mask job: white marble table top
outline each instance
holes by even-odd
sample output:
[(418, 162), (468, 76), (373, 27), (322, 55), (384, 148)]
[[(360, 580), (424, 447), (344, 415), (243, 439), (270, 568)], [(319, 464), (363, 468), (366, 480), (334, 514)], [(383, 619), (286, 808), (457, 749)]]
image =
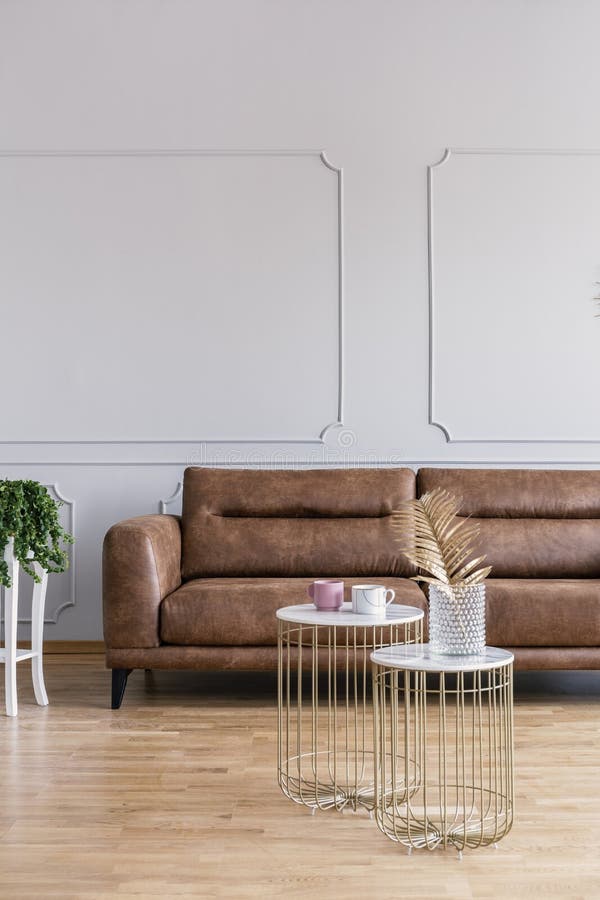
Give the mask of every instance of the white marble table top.
[(366, 615), (353, 613), (350, 602), (345, 602), (340, 610), (335, 611), (327, 610), (318, 610), (312, 602), (278, 609), (276, 615), (278, 619), (298, 624), (332, 626), (360, 627), (371, 626), (386, 626), (417, 621), (424, 617), (423, 611), (417, 608), (393, 603), (387, 607), (385, 616)]
[(488, 670), (503, 666), (513, 661), (515, 657), (510, 652), (494, 647), (486, 647), (483, 653), (479, 655), (463, 655), (436, 654), (431, 651), (429, 644), (414, 644), (410, 645), (395, 645), (378, 649), (371, 653), (371, 661), (383, 667), (414, 671), (437, 672), (463, 672)]

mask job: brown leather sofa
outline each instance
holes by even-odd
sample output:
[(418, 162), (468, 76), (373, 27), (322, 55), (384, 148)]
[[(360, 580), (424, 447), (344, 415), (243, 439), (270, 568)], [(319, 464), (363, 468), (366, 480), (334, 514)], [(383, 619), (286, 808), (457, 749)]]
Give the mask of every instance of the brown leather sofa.
[(514, 650), (516, 669), (600, 669), (600, 471), (562, 470), (425, 469), (418, 471), (417, 488), (419, 496), (438, 485), (463, 498), (461, 513), (480, 521), (479, 549), (493, 568), (486, 582), (486, 641), (490, 645)]
[(133, 668), (234, 669), (246, 670), (275, 669), (277, 662), (275, 609), (308, 601), (307, 587), (316, 577), (344, 578), (347, 600), (352, 585), (367, 579), (395, 589), (397, 602), (426, 609), (426, 598), (417, 584), (407, 579), (415, 572), (399, 552), (390, 527), (390, 513), (407, 499), (415, 497), (416, 477), (412, 469), (330, 469), (295, 471), (226, 470), (191, 467), (185, 471), (182, 517), (150, 514), (113, 525), (105, 537), (103, 559), (104, 628), (107, 666), (113, 670), (112, 707), (119, 708), (128, 675)]
[(396, 601), (426, 609), (425, 594), (408, 578), (415, 573), (399, 552), (390, 527), (390, 512), (405, 500), (441, 486), (463, 497), (462, 512), (481, 521), (481, 548), (494, 570), (486, 582), (487, 643), (513, 649), (518, 669), (600, 669), (600, 471), (433, 469), (349, 469), (257, 471), (190, 468), (184, 473), (183, 516), (147, 515), (116, 524), (106, 534), (103, 559), (104, 621), (107, 666), (113, 670), (112, 708), (120, 706), (129, 672), (135, 668), (167, 668), (260, 670), (276, 667), (276, 608), (305, 601), (308, 584), (316, 577), (343, 577), (347, 588), (367, 578), (396, 589)]

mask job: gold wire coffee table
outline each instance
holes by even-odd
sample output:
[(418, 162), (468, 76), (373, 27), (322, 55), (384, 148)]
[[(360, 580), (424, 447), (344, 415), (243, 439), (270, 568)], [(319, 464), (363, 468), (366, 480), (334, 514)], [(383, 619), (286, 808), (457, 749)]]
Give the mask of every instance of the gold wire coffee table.
[(388, 837), (412, 849), (455, 846), (461, 857), (463, 849), (496, 844), (512, 827), (514, 800), (513, 755), (513, 716), (512, 653), (487, 646), (483, 654), (475, 656), (433, 655), (428, 644), (409, 647), (389, 647), (372, 652), (375, 754), (376, 758), (375, 818), (379, 827)]
[(372, 719), (369, 685), (369, 655), (372, 650), (393, 643), (413, 643), (421, 640), (423, 610), (394, 603), (388, 607), (386, 618), (352, 613), (350, 603), (345, 603), (340, 611), (318, 611), (312, 603), (278, 609), (278, 780), (283, 793), (292, 800), (311, 809), (374, 809), (374, 773), (371, 731)]

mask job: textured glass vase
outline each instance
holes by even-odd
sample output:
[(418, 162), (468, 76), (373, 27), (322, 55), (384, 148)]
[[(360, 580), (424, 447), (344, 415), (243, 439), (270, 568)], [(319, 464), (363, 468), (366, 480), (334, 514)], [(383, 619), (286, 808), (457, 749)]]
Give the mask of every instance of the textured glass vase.
[(439, 654), (466, 655), (482, 653), (486, 644), (485, 625), (485, 588), (483, 584), (442, 587), (431, 584), (429, 588), (429, 642), (432, 651)]

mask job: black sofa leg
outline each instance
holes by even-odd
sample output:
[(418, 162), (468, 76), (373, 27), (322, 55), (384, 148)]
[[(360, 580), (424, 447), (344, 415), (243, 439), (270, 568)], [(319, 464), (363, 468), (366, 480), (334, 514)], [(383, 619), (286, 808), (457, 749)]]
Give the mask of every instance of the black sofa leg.
[(127, 682), (128, 677), (132, 670), (130, 669), (112, 669), (112, 692), (111, 705), (112, 709), (119, 709), (121, 706)]

